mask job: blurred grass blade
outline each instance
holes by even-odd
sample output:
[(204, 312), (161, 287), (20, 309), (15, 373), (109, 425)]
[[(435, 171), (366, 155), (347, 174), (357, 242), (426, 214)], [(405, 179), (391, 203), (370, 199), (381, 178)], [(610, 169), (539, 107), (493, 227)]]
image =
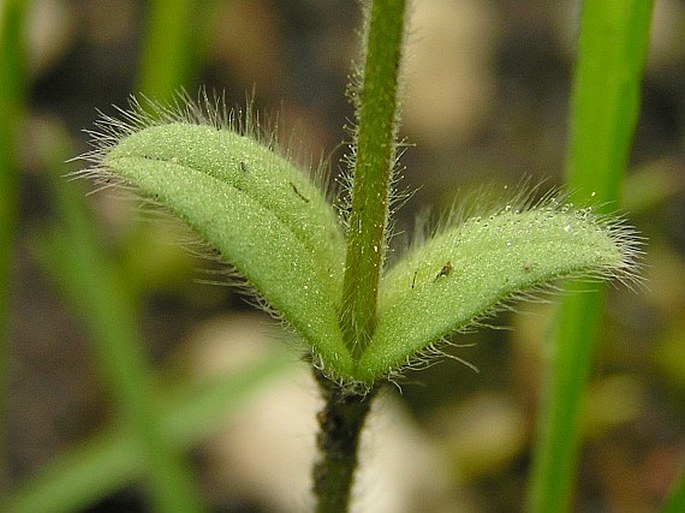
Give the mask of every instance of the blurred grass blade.
[[(587, 0), (583, 3), (579, 44), (572, 99), (571, 128), (567, 166), (567, 181), (575, 204), (597, 203), (607, 210), (615, 210), (639, 110), (640, 82), (648, 43), (652, 4), (651, 0)], [(538, 440), (534, 452), (533, 466), (528, 494), (527, 511), (531, 513), (561, 512), (568, 511), (582, 436), (581, 401), (591, 370), (599, 334), (604, 292), (598, 285), (593, 292), (565, 296), (559, 314), (552, 353), (552, 363), (543, 390)], [(570, 289), (578, 289), (580, 285), (571, 285)]]
[(17, 145), (18, 133), (24, 113), (25, 84), (25, 58), (24, 39), (26, 3), (22, 0), (6, 0), (0, 3), (0, 424), (0, 489), (2, 489), (5, 476), (4, 452), (5, 436), (4, 423), (7, 367), (6, 363), (8, 342), (11, 270), (17, 210), (18, 192)]
[(672, 490), (663, 506), (660, 510), (660, 513), (682, 513), (685, 509), (685, 466), (684, 464)]
[(35, 476), (30, 478), (0, 502), (0, 509), (6, 513), (70, 513), (81, 511), (123, 488), (135, 480), (144, 477), (141, 453), (136, 448), (136, 442), (130, 431), (121, 428), (81, 443), (67, 454), (40, 468)]
[(156, 511), (174, 513), (203, 512), (199, 492), (181, 453), (163, 436), (157, 416), (158, 406), (154, 398), (151, 371), (145, 360), (144, 349), (145, 345), (138, 334), (138, 321), (132, 299), (127, 293), (116, 268), (101, 251), (102, 243), (96, 235), (91, 213), (87, 211), (84, 195), (54, 172), (49, 174), (61, 220), (35, 247), (42, 262), (84, 323), (89, 332), (102, 377), (111, 391), (126, 424), (133, 433), (136, 452), (143, 456), (144, 468), (143, 476)]
[(618, 207), (618, 197), (629, 156), (632, 139), (639, 113), (641, 79), (648, 45), (653, 0), (586, 0), (583, 4), (580, 35), (571, 107), (571, 130), (567, 160), (566, 180), (577, 202), (589, 202), (593, 193), (592, 202), (601, 204), (611, 212)]
[[(112, 494), (142, 477), (145, 471), (144, 462), (131, 431), (117, 424), (112, 429), (78, 445), (68, 453), (40, 469), (37, 474), (12, 493), (4, 503), (0, 500), (0, 511), (11, 513), (67, 513), (84, 509)], [(293, 369), (292, 356), (285, 351), (281, 351), (278, 344), (273, 344), (274, 352), (262, 361), (245, 369), (198, 383), (185, 384), (160, 399), (160, 429), (165, 439), (182, 451), (188, 451), (207, 437), (218, 432), (228, 419), (243, 408), (253, 395), (272, 380)]]
[(146, 28), (140, 54), (138, 77), (138, 91), (157, 101), (169, 101), (177, 91), (191, 85), (194, 81), (201, 59), (205, 53), (208, 40), (208, 28), (218, 5), (215, 0), (147, 0), (146, 5)]

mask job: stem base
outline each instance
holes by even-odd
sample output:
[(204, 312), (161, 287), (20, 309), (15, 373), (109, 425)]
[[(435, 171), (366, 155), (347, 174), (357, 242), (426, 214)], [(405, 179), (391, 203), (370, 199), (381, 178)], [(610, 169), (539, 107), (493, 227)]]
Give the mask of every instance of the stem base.
[(363, 395), (355, 395), (345, 394), (339, 386), (315, 370), (314, 373), (325, 402), (324, 408), (317, 416), (320, 428), (317, 438), (317, 444), (320, 454), (320, 458), (313, 468), (313, 490), (317, 502), (316, 513), (344, 513), (348, 511), (355, 470), (357, 466), (357, 450), (362, 428), (370, 407), (375, 390)]

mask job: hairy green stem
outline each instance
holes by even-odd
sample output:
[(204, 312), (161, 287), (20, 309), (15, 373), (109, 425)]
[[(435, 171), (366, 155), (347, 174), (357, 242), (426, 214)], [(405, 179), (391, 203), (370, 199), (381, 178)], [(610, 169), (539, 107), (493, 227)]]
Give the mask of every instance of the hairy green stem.
[[(358, 124), (354, 144), (354, 175), (343, 288), (343, 300), (341, 320), (343, 336), (354, 360), (358, 360), (371, 339), (375, 322), (377, 297), (385, 250), (392, 173), (395, 165), (398, 122), (398, 88), (399, 70), (404, 32), (405, 0), (375, 0), (366, 14), (365, 62), (361, 87), (353, 93)], [(316, 513), (344, 513), (348, 511), (357, 459), (358, 444), (363, 425), (370, 408), (373, 392), (363, 395), (350, 394), (319, 372), (314, 372), (326, 405), (318, 417), (320, 429), (317, 439), (320, 458), (313, 470)]]
[(355, 470), (358, 464), (357, 453), (361, 431), (370, 408), (373, 392), (364, 396), (347, 394), (335, 383), (315, 370), (315, 376), (320, 386), (325, 405), (318, 417), (320, 429), (317, 439), (317, 446), (321, 455), (313, 470), (313, 489), (317, 502), (316, 513), (344, 513), (348, 511)]
[(398, 109), (398, 83), (402, 44), (404, 35), (405, 0), (376, 0), (372, 5), (366, 21), (365, 62), (361, 88), (354, 92), (358, 124), (354, 146), (354, 174), (343, 292), (342, 328), (346, 344), (356, 360), (362, 354), (373, 333), (379, 284), (385, 249), (392, 172), (395, 164)]

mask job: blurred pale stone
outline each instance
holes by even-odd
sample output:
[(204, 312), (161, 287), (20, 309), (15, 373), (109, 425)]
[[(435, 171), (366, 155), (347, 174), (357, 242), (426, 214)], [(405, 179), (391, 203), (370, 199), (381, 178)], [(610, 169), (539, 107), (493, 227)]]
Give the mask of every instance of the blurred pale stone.
[(451, 411), (444, 413), (438, 421), (445, 435), (444, 441), (447, 452), (451, 455), (455, 464), (464, 474), (474, 478), (486, 475), (492, 475), (503, 469), (526, 448), (527, 428), (525, 419), (519, 407), (505, 396), (479, 392)]
[[(311, 470), (315, 455), (316, 415), (322, 405), (316, 386), (306, 365), (293, 361), (293, 370), (254, 397), (250, 405), (230, 423), (222, 434), (207, 442), (203, 448), (210, 467), (212, 488), (224, 494), (216, 500), (227, 502), (240, 498), (263, 505), (268, 511), (287, 513), (310, 511), (314, 505), (311, 493)], [(445, 455), (440, 453), (429, 438), (414, 425), (393, 396), (394, 390), (377, 398), (362, 440), (360, 471), (354, 492), (353, 512), (410, 513), (425, 511), (472, 511), (468, 500), (458, 496), (459, 488)], [(196, 371), (212, 374), (218, 372), (222, 366), (233, 368), (244, 364), (259, 353), (264, 343), (274, 343), (254, 335), (247, 323), (225, 320), (213, 322), (200, 328), (194, 345), (201, 350), (193, 351)]]
[(451, 144), (470, 135), (487, 117), (495, 91), (495, 81), (492, 63), (498, 29), (495, 13), (488, 2), (477, 0), (424, 0), (413, 4), (408, 42), (406, 68), (407, 90), (403, 120), (407, 131), (424, 143), (439, 145)]

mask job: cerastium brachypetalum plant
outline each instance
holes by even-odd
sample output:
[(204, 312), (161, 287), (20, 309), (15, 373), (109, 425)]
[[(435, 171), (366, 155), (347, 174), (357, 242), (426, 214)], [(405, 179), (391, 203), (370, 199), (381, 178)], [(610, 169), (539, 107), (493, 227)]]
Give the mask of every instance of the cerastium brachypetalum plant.
[(354, 71), (350, 95), (356, 110), (356, 123), (347, 159), (347, 191), (338, 211), (329, 203), (321, 187), (300, 170), (271, 136), (266, 137), (253, 114), (228, 112), (223, 103), (202, 95), (196, 104), (185, 100), (170, 108), (156, 106), (150, 115), (137, 101), (118, 118), (104, 117), (95, 136), (96, 150), (85, 156), (95, 164), (80, 175), (136, 190), (142, 197), (179, 217), (241, 274), (260, 300), (299, 335), (326, 402), (319, 419), (318, 447), (321, 453), (313, 475), (318, 512), (347, 512), (356, 463), (358, 439), (377, 387), (401, 374), (403, 369), (435, 360), (449, 335), (471, 327), (509, 301), (526, 296), (566, 277), (633, 280), (640, 239), (620, 220), (595, 215), (592, 210), (575, 208), (553, 193), (536, 203), (519, 198), (493, 211), (464, 220), (447, 220), (423, 244), (417, 244), (389, 268), (385, 267), (398, 158), (399, 90), (406, 7), (404, 0), (380, 0), (366, 5), (362, 66)]

